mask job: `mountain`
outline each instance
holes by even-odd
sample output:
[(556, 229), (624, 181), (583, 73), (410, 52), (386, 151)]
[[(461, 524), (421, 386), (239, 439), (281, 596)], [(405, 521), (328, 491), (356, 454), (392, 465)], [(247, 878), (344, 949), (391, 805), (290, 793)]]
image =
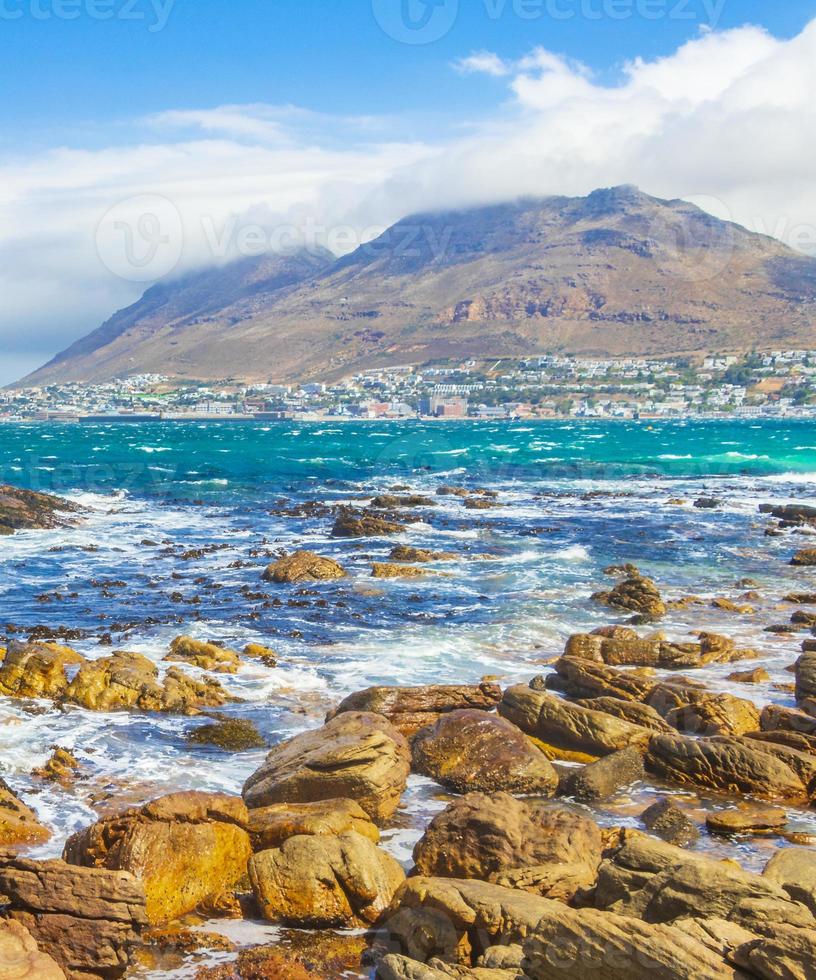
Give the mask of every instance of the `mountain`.
[(20, 383), (39, 384), (66, 381), (100, 381), (135, 373), (158, 373), (195, 379), (298, 380), (341, 377), (363, 368), (422, 362), (444, 358), (522, 356), (550, 351), (589, 354), (678, 354), (811, 345), (816, 334), (816, 263), (773, 239), (717, 219), (686, 202), (660, 200), (627, 186), (596, 191), (585, 198), (549, 197), (468, 210), (418, 215), (399, 222), (379, 238), (337, 261), (325, 250), (249, 259), (152, 287), (136, 304), (122, 311)]

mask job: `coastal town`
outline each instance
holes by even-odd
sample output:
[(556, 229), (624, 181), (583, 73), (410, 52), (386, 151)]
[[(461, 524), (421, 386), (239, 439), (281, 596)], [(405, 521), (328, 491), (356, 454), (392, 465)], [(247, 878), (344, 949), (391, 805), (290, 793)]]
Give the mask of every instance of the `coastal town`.
[(75, 422), (216, 419), (227, 421), (404, 419), (483, 420), (598, 418), (603, 419), (663, 419), (693, 417), (816, 417), (816, 350), (776, 350), (738, 355), (715, 354), (702, 358), (655, 359), (641, 358), (581, 358), (559, 355), (480, 362), (472, 360), (417, 366), (376, 367), (344, 380), (296, 384), (240, 383), (233, 379), (203, 382), (153, 375), (140, 375), (98, 384), (66, 384), (29, 388), (10, 388), (0, 391), (0, 422), (42, 421)]

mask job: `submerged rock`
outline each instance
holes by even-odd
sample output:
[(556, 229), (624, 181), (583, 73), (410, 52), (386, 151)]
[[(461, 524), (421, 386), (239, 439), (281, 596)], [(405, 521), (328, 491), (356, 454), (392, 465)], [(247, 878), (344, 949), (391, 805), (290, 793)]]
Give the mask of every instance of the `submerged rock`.
[(456, 792), (497, 791), (552, 796), (557, 788), (559, 778), (547, 757), (510, 721), (479, 710), (463, 710), (442, 715), (434, 725), (420, 731), (412, 741), (413, 770), (431, 778)]
[(4, 915), (25, 927), (43, 952), (54, 958), (69, 978), (110, 980), (124, 976), (146, 923), (144, 888), (130, 873), (75, 867), (58, 860), (40, 861), (11, 857), (0, 854), (0, 892), (4, 897)]
[(248, 807), (254, 809), (281, 803), (309, 803), (338, 798), (354, 799), (377, 823), (387, 820), (397, 808), (410, 770), (410, 750), (404, 737), (381, 715), (363, 712), (348, 712), (339, 715), (321, 728), (298, 735), (274, 747), (261, 767), (244, 784), (243, 795)]
[(212, 723), (200, 727), (191, 732), (187, 736), (188, 741), (201, 745), (212, 745), (227, 751), (239, 752), (268, 747), (267, 742), (260, 733), (255, 723), (247, 719), (235, 718), (221, 718)]
[(202, 907), (211, 911), (220, 905), (246, 871), (251, 849), (247, 827), (249, 814), (240, 798), (217, 794), (190, 792), (173, 794), (113, 817), (104, 818), (89, 828), (74, 835), (66, 843), (64, 857), (69, 864), (85, 867), (129, 872), (142, 882), (145, 891), (147, 916), (152, 924), (161, 925)]
[(164, 659), (165, 661), (186, 663), (207, 671), (232, 674), (236, 673), (240, 665), (240, 658), (237, 652), (220, 646), (216, 644), (194, 639), (189, 636), (179, 636), (174, 639), (170, 646), (170, 652)]
[(279, 560), (268, 567), (263, 576), (263, 580), (279, 584), (288, 584), (306, 582), (338, 580), (346, 577), (346, 573), (340, 564), (332, 559), (326, 558), (309, 551), (298, 551)]
[(406, 875), (397, 861), (367, 838), (352, 831), (338, 836), (297, 836), (287, 839), (280, 849), (263, 851), (254, 855), (249, 862), (250, 881), (263, 917), (270, 921), (311, 928), (364, 927), (376, 923), (388, 906)]
[(603, 847), (601, 833), (594, 821), (570, 809), (519, 800), (505, 793), (486, 794), (474, 793), (457, 800), (433, 820), (414, 850), (414, 861), (420, 874), (431, 877), (475, 878), (521, 889), (569, 902), (577, 892), (594, 885)]

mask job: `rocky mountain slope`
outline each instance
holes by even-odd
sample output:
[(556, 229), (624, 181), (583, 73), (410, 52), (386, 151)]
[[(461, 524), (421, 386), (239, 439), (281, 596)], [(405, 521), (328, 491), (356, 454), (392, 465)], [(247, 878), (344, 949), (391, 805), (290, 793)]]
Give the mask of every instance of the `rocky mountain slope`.
[(340, 377), (362, 368), (454, 357), (520, 356), (551, 351), (591, 354), (673, 354), (812, 344), (816, 332), (816, 260), (802, 256), (776, 240), (721, 221), (685, 202), (657, 200), (629, 186), (596, 191), (585, 198), (552, 197), (455, 212), (417, 215), (400, 222), (375, 241), (338, 260), (323, 251), (249, 259), (159, 285), (26, 379), (25, 383), (104, 380), (133, 373), (152, 372), (197, 379), (298, 380)]

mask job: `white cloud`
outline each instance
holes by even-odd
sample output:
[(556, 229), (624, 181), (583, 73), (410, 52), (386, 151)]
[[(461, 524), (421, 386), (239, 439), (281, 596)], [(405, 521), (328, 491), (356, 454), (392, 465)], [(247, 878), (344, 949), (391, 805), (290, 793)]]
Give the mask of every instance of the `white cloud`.
[(816, 254), (816, 185), (812, 178), (816, 147), (816, 20), (797, 37), (782, 41), (755, 27), (703, 34), (663, 59), (628, 62), (617, 85), (602, 84), (586, 68), (540, 48), (514, 63), (484, 51), (459, 61), (457, 69), (502, 79), (507, 92), (483, 120), (471, 121), (466, 134), (423, 142), (401, 143), (399, 120), (331, 118), (293, 107), (225, 106), (202, 110), (171, 110), (150, 119), (147, 137), (135, 145), (95, 150), (59, 148), (25, 159), (0, 159), (0, 337), (9, 352), (31, 351), (32, 365), (137, 296), (141, 287), (113, 277), (95, 252), (98, 221), (116, 202), (138, 195), (162, 195), (178, 209), (186, 234), (181, 269), (214, 260), (210, 228), (223, 229), (236, 216), (271, 229), (282, 222), (352, 223), (360, 229), (391, 222), (409, 212), (511, 199), (521, 194), (584, 194), (599, 186), (633, 182), (655, 196), (694, 198), (710, 210)]

